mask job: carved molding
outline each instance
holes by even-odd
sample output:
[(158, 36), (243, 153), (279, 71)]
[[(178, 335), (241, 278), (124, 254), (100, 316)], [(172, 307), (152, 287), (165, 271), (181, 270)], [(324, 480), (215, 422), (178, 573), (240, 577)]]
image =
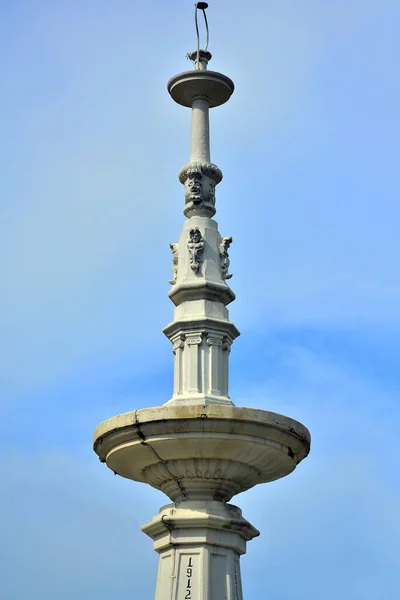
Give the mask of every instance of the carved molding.
[(190, 229), (189, 236), (187, 247), (189, 252), (190, 260), (190, 266), (192, 270), (196, 273), (199, 271), (203, 256), (204, 244), (204, 240), (200, 231), (198, 228)]
[(179, 180), (183, 185), (187, 178), (197, 173), (205, 176), (211, 179), (214, 183), (216, 185), (222, 180), (223, 176), (221, 171), (216, 165), (212, 163), (194, 162), (190, 162), (182, 167), (178, 174)]
[(177, 279), (178, 269), (178, 259), (179, 247), (179, 243), (174, 243), (172, 241), (169, 245), (171, 249), (172, 253), (172, 264), (173, 278), (168, 282), (172, 285), (176, 284)]
[(231, 278), (233, 275), (228, 273), (230, 262), (228, 250), (232, 242), (232, 236), (228, 236), (223, 238), (219, 247), (221, 271), (222, 279), (226, 280)]
[[(222, 501), (228, 501), (233, 495), (252, 487), (254, 479), (258, 477), (258, 470), (244, 462), (218, 458), (211, 459), (193, 458), (168, 460), (166, 464), (162, 463), (155, 463), (145, 468), (143, 474), (146, 481), (158, 489), (162, 490), (174, 501), (180, 500), (180, 491), (185, 490), (186, 496), (190, 499), (204, 499), (213, 498), (216, 492)], [(181, 483), (179, 488), (176, 483), (177, 479)]]

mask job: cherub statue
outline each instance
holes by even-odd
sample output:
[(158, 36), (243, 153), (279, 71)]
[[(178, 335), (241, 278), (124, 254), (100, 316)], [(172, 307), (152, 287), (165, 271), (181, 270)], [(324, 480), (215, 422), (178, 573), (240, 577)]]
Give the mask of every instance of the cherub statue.
[(178, 266), (178, 259), (179, 243), (172, 243), (172, 241), (169, 245), (172, 251), (173, 260), (172, 263), (173, 279), (168, 281), (171, 285), (175, 284), (177, 280)]
[(222, 240), (219, 249), (220, 253), (221, 267), (221, 272), (223, 280), (230, 279), (233, 275), (228, 273), (230, 262), (228, 250), (232, 242), (232, 238), (233, 237), (229, 236), (222, 238)]
[(188, 247), (190, 258), (190, 266), (193, 271), (198, 272), (202, 258), (203, 251), (204, 247), (204, 240), (199, 229), (195, 228), (190, 230), (189, 234)]

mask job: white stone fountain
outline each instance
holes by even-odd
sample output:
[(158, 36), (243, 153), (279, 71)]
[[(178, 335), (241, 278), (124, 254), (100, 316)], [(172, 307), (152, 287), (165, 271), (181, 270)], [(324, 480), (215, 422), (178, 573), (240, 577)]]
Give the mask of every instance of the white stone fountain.
[[(216, 221), (212, 219), (215, 213), (215, 186), (223, 179), (220, 169), (210, 161), (209, 109), (227, 102), (234, 89), (234, 83), (224, 75), (206, 69), (212, 54), (199, 48), (189, 55), (195, 69), (175, 75), (168, 83), (168, 90), (175, 102), (192, 109), (192, 121), (190, 161), (180, 170), (179, 179), (185, 187), (185, 222), (178, 242), (170, 244), (173, 257), (173, 274), (169, 296), (174, 304), (174, 319), (163, 331), (172, 343), (174, 358), (174, 386), (172, 398), (162, 406), (135, 410), (107, 419), (96, 428), (94, 439), (94, 450), (113, 472), (123, 477), (148, 484), (165, 493), (172, 500), (142, 530), (154, 540), (154, 548), (160, 556), (155, 600), (242, 600), (239, 558), (246, 550), (246, 542), (260, 534), (242, 515), (240, 508), (228, 503), (233, 496), (258, 484), (272, 481), (290, 474), (309, 452), (311, 435), (301, 423), (272, 412), (234, 406), (228, 394), (228, 364), (231, 345), (240, 332), (229, 320), (227, 305), (236, 297), (226, 282), (230, 277), (228, 252), (232, 239), (220, 235)], [(196, 27), (198, 9), (204, 11), (207, 3), (196, 4)]]

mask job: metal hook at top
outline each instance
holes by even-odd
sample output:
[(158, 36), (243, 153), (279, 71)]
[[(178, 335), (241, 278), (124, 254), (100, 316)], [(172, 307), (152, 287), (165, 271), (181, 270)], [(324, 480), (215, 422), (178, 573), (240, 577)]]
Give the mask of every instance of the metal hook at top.
[(197, 11), (200, 10), (203, 12), (206, 30), (206, 42), (204, 50), (208, 50), (209, 36), (209, 31), (207, 19), (205, 9), (208, 8), (208, 4), (205, 2), (196, 2), (195, 7), (195, 22), (197, 38), (197, 61), (196, 68), (199, 69), (200, 67), (200, 39), (199, 32), (197, 15)]

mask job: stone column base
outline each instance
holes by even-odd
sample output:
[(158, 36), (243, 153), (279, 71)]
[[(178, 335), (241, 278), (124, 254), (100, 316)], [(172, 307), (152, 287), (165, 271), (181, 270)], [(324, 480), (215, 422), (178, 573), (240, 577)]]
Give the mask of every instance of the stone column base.
[(259, 535), (258, 530), (242, 517), (242, 511), (238, 507), (218, 501), (186, 501), (164, 506), (153, 520), (143, 526), (142, 530), (154, 540), (154, 548), (160, 556), (155, 600), (242, 600), (242, 591), (239, 559), (246, 551), (246, 542)]

